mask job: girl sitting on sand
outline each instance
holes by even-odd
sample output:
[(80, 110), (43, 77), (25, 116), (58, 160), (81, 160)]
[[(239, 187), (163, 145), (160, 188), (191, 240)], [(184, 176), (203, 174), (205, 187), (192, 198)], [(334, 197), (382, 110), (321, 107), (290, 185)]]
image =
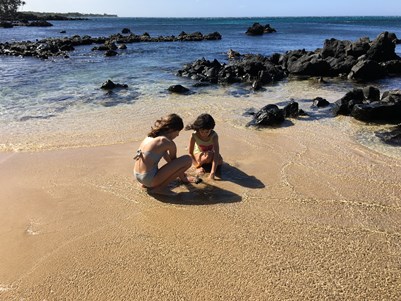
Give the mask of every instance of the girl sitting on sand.
[[(158, 194), (166, 194), (170, 195), (175, 194), (167, 188), (169, 183), (179, 177), (185, 183), (194, 182), (188, 179), (184, 172), (191, 166), (191, 157), (187, 155), (176, 158), (177, 150), (176, 145), (173, 141), (184, 127), (181, 117), (175, 114), (171, 114), (156, 121), (148, 135), (142, 142), (135, 156), (134, 173), (135, 177), (144, 187), (151, 188), (150, 192)], [(162, 157), (168, 162), (159, 169), (158, 164)]]
[(202, 174), (206, 172), (203, 167), (204, 164), (212, 164), (209, 178), (214, 180), (217, 167), (223, 163), (223, 160), (220, 154), (218, 136), (214, 130), (215, 122), (212, 116), (208, 114), (200, 114), (193, 123), (186, 126), (184, 130), (194, 130), (190, 139), (189, 150), (193, 165), (197, 168), (198, 173)]

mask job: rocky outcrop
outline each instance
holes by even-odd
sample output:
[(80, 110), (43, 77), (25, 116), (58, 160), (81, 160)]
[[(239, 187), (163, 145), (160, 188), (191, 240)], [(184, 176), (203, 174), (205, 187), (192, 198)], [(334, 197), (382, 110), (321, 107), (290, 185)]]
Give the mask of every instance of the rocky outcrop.
[(264, 26), (259, 23), (254, 23), (252, 26), (247, 29), (246, 34), (249, 35), (253, 36), (258, 35), (262, 35), (266, 33), (272, 33), (277, 31), (269, 25), (271, 24), (267, 24)]
[(277, 53), (267, 57), (259, 55), (242, 55), (231, 49), (227, 53), (230, 60), (227, 64), (221, 63), (216, 60), (211, 61), (202, 59), (186, 65), (177, 74), (184, 77), (188, 77), (198, 81), (226, 84), (241, 82), (248, 83), (259, 89), (264, 85), (284, 78), (289, 75), (300, 76), (329, 77), (338, 77), (361, 81), (373, 80), (389, 76), (396, 76), (401, 75), (401, 58), (396, 55), (395, 48), (396, 34), (383, 31), (373, 42), (368, 38), (361, 38), (354, 42), (331, 39), (326, 40), (322, 48), (314, 51), (294, 50), (281, 54)]
[(327, 100), (321, 97), (317, 97), (313, 99), (313, 102), (312, 107), (319, 108), (321, 108), (329, 106), (330, 104)]
[(304, 50), (299, 50), (290, 52), (283, 58), (283, 62), (288, 72), (288, 73), (297, 75), (320, 76), (332, 76), (332, 71), (329, 62), (323, 59), (319, 54), (312, 52), (308, 52)]
[(0, 24), (0, 28), (11, 28), (13, 27), (13, 23), (11, 22), (5, 21), (1, 21)]
[(183, 94), (187, 94), (191, 91), (189, 89), (181, 85), (173, 85), (168, 88), (168, 91), (172, 93)]
[(300, 50), (290, 51), (283, 55), (280, 60), (290, 74), (298, 75), (319, 76), (346, 76), (350, 79), (364, 80), (368, 80), (380, 78), (390, 74), (401, 74), (400, 58), (395, 54), (395, 43), (396, 37), (394, 33), (384, 32), (371, 42), (369, 38), (361, 38), (354, 42), (331, 39), (325, 41), (323, 48), (315, 51), (310, 51)]
[(248, 122), (248, 126), (273, 126), (281, 124), (284, 120), (285, 120), (283, 111), (276, 105), (274, 104), (269, 104), (259, 110), (254, 116), (253, 120), (249, 123)]
[(115, 83), (109, 79), (109, 80), (102, 84), (101, 89), (108, 90), (112, 90), (117, 88), (121, 89), (125, 89), (129, 87), (128, 86), (127, 84), (123, 84)]
[(396, 123), (401, 121), (401, 90), (385, 91), (380, 99), (380, 92), (376, 87), (369, 86), (362, 89), (355, 89), (346, 93), (342, 98), (335, 102), (334, 111), (335, 115), (349, 115), (359, 120), (367, 122), (375, 122)]
[(82, 36), (76, 35), (71, 37), (57, 38), (49, 38), (33, 42), (29, 41), (7, 43), (0, 43), (0, 55), (21, 56), (29, 56), (44, 59), (57, 56), (68, 57), (68, 52), (74, 50), (74, 46), (98, 44), (103, 44), (95, 47), (92, 50), (106, 51), (105, 56), (113, 56), (117, 54), (118, 45), (124, 44), (144, 42), (181, 42), (192, 41), (215, 40), (219, 40), (223, 37), (217, 32), (216, 32), (205, 35), (199, 32), (188, 34), (182, 32), (179, 36), (161, 36), (153, 38), (149, 34), (145, 33), (141, 35), (136, 35), (132, 33), (128, 35), (118, 34), (112, 35), (108, 37), (98, 37)]
[(50, 27), (54, 25), (49, 22), (45, 20), (39, 20), (37, 21), (33, 21), (28, 23), (26, 26), (37, 27)]
[(382, 62), (401, 59), (395, 54), (396, 45), (393, 40), (396, 39), (395, 33), (383, 32), (371, 43), (369, 48), (366, 53), (366, 59), (375, 61)]
[(225, 84), (230, 84), (238, 82), (243, 82), (257, 85), (261, 85), (280, 80), (286, 76), (284, 71), (281, 67), (276, 65), (267, 57), (259, 55), (246, 55), (237, 61), (229, 63), (230, 64), (221, 63), (217, 60), (210, 61), (203, 58), (194, 62), (194, 63), (185, 65), (184, 68), (178, 71), (177, 75), (194, 79), (198, 81), (205, 82)]
[[(373, 123), (379, 123), (396, 124), (401, 122), (401, 90), (397, 90), (385, 91), (380, 98), (380, 92), (375, 86), (369, 86), (362, 88), (354, 89), (348, 92), (340, 99), (331, 105), (327, 100), (317, 96), (313, 101), (312, 108), (321, 108), (331, 106), (330, 110), (325, 111), (329, 113), (334, 112), (334, 116), (339, 115), (347, 115), (361, 121)], [(292, 101), (281, 109), (275, 104), (270, 104), (265, 106), (255, 113), (251, 111), (245, 114), (253, 116), (253, 120), (248, 123), (248, 126), (277, 126), (284, 122), (286, 118), (296, 118), (303, 115), (309, 115), (299, 109), (298, 102)], [(395, 145), (400, 145), (401, 137), (400, 124), (392, 132), (380, 132), (379, 134), (384, 142)]]
[(20, 20), (18, 21), (12, 21), (0, 22), (0, 29), (1, 27), (6, 28), (13, 28), (14, 26), (18, 26), (37, 27), (49, 27), (53, 26), (53, 24), (45, 20), (36, 20), (32, 21), (24, 20)]
[(297, 118), (299, 115), (300, 114), (299, 105), (297, 102), (293, 101), (292, 101), (286, 105), (282, 110), (285, 118)]
[(356, 61), (358, 62), (351, 68), (351, 70), (348, 75), (348, 79), (370, 80), (378, 79), (383, 77), (387, 75), (385, 68), (376, 61), (363, 59), (363, 60)]
[(401, 146), (401, 124), (398, 125), (390, 130), (391, 131), (382, 131), (376, 132), (376, 136), (380, 138), (384, 143), (394, 146)]
[(242, 55), (238, 52), (231, 49), (229, 49), (227, 53), (227, 57), (230, 59), (234, 59), (242, 57), (240, 56)]
[(248, 115), (253, 115), (253, 119), (246, 126), (277, 126), (284, 122), (286, 118), (296, 118), (300, 115), (301, 111), (299, 109), (299, 105), (296, 101), (292, 101), (286, 105), (282, 110), (275, 104), (269, 104), (265, 106), (255, 113), (251, 112), (248, 112)]

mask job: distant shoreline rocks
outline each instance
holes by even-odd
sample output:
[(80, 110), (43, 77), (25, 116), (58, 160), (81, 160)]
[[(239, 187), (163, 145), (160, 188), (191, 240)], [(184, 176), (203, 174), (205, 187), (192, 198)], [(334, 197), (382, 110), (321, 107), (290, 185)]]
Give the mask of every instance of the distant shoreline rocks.
[(74, 13), (69, 13), (65, 14), (61, 13), (47, 13), (25, 12), (18, 12), (13, 20), (4, 21), (0, 22), (0, 28), (12, 28), (16, 26), (28, 26), (45, 27), (54, 26), (48, 21), (69, 21), (84, 20), (88, 20), (88, 18), (83, 18), (84, 14)]
[(1, 22), (0, 23), (0, 27), (5, 28), (12, 28), (16, 26), (38, 27), (50, 27), (54, 25), (45, 20), (37, 20), (33, 21), (21, 20), (22, 21), (7, 22), (9, 21)]
[[(188, 34), (182, 31), (178, 36), (167, 36), (151, 37), (147, 32), (141, 35), (137, 35), (131, 32), (129, 35), (124, 35), (119, 33), (108, 37), (98, 37), (82, 36), (76, 35), (71, 37), (57, 38), (49, 38), (33, 42), (32, 41), (12, 42), (0, 43), (0, 55), (30, 57), (34, 57), (42, 59), (47, 59), (50, 57), (69, 57), (68, 53), (74, 50), (76, 46), (98, 44), (103, 44), (93, 48), (92, 51), (105, 51), (105, 56), (114, 56), (118, 54), (116, 50), (120, 48), (124, 49), (124, 45), (131, 43), (148, 42), (184, 42), (193, 41), (216, 40), (220, 40), (222, 37), (220, 33), (216, 32), (204, 35), (200, 32), (196, 32)], [(118, 43), (121, 47), (117, 47)]]

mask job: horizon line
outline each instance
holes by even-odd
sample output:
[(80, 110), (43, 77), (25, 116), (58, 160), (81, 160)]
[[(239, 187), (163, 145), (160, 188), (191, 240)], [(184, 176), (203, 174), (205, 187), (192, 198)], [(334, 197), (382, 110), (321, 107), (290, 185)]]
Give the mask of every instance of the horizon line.
[(325, 17), (330, 17), (334, 18), (339, 17), (401, 17), (401, 14), (393, 15), (369, 15), (371, 14), (365, 15), (294, 15), (272, 16), (120, 16), (115, 13), (98, 13), (90, 12), (92, 13), (72, 12), (54, 12), (34, 11), (28, 10), (30, 11), (22, 11), (20, 12), (32, 13), (55, 14), (71, 14), (94, 15), (101, 15), (110, 16), (113, 18), (292, 18), (290, 17), (297, 18), (308, 17), (312, 18)]

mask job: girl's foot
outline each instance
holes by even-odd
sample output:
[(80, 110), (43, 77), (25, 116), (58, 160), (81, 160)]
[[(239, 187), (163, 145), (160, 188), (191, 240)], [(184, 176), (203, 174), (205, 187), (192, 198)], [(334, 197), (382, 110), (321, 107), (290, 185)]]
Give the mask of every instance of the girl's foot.
[(147, 191), (151, 194), (163, 195), (168, 196), (177, 196), (177, 193), (172, 191), (167, 188), (160, 189), (156, 188), (152, 188), (154, 189), (150, 189)]
[(148, 189), (148, 187), (143, 184), (138, 182), (137, 184), (140, 188), (144, 189)]

